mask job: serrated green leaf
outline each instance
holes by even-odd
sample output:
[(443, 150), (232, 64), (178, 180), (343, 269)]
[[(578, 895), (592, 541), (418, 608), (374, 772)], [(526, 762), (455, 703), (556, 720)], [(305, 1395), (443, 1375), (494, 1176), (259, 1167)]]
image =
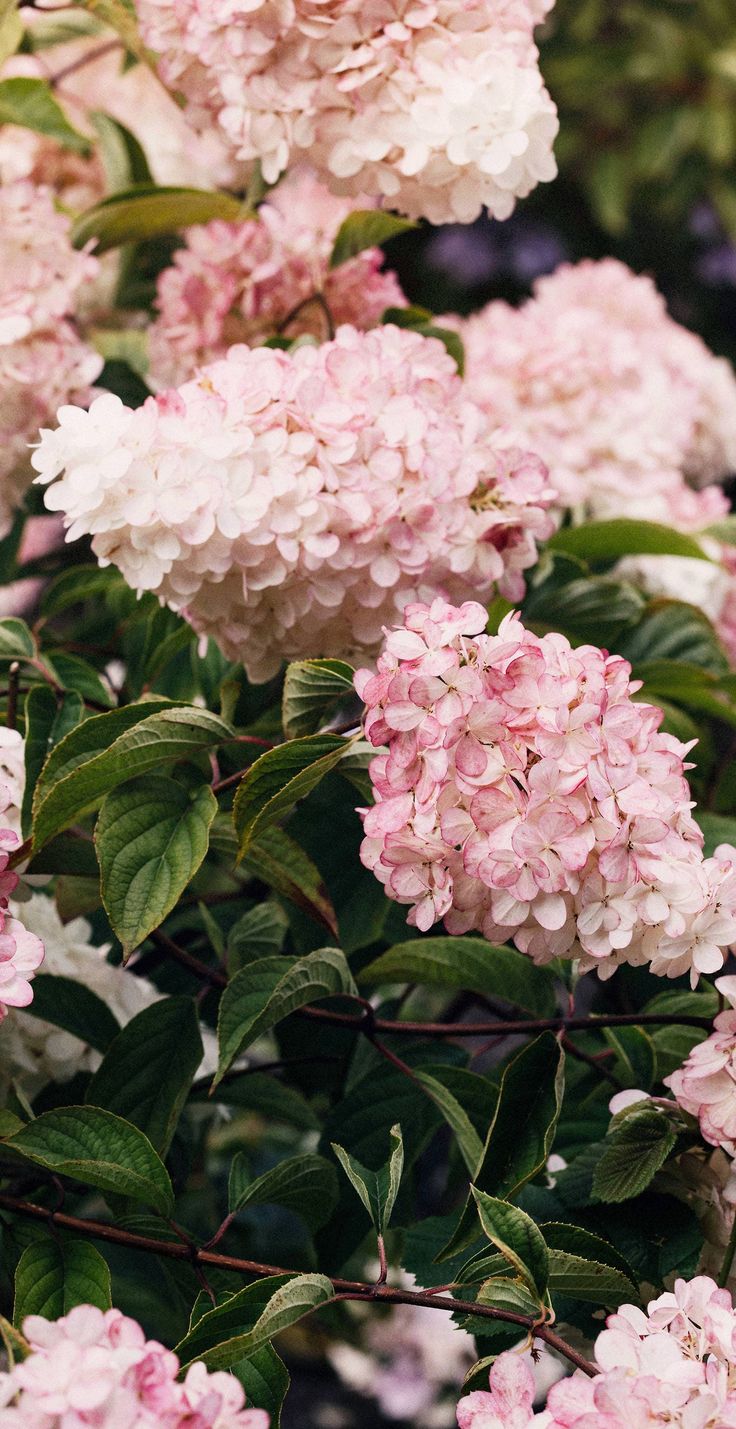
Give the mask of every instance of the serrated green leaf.
[(576, 1224), (555, 1221), (541, 1223), (539, 1227), (550, 1251), (563, 1251), (582, 1258), (596, 1261), (616, 1271), (630, 1282), (629, 1289), (632, 1299), (636, 1299), (638, 1289), (636, 1276), (631, 1266), (624, 1256), (606, 1239)]
[(247, 1153), (240, 1152), (234, 1157), (230, 1170), (228, 1199), (230, 1213), (236, 1213), (251, 1205), (277, 1204), (298, 1213), (311, 1231), (317, 1229), (329, 1220), (337, 1199), (337, 1179), (335, 1168), (323, 1157), (314, 1153), (306, 1153), (287, 1159), (254, 1180), (250, 1179)]
[(86, 1099), (88, 1105), (105, 1108), (139, 1128), (162, 1157), (166, 1155), (203, 1054), (203, 1047), (196, 1006), (192, 999), (182, 996), (172, 996), (156, 1002), (136, 1015), (115, 1037), (89, 1084)]
[(392, 1146), (388, 1160), (377, 1172), (365, 1167), (337, 1143), (331, 1143), (333, 1152), (368, 1213), (378, 1234), (384, 1235), (389, 1224), (400, 1186), (404, 1163), (404, 1148), (400, 1125), (396, 1124), (390, 1128), (389, 1136)]
[(353, 684), (354, 668), (344, 661), (333, 659), (314, 659), (294, 662), (287, 666), (282, 699), (282, 717), (284, 732), (289, 739), (311, 734), (320, 728), (342, 700), (354, 694)]
[[(261, 880), (323, 926), (334, 937), (338, 936), (337, 918), (320, 872), (312, 860), (289, 835), (279, 828), (271, 827), (261, 831), (253, 841), (243, 861), (243, 868), (252, 876)], [(236, 852), (236, 846), (233, 838), (233, 856)]]
[(606, 1148), (596, 1167), (593, 1178), (593, 1192), (603, 1202), (620, 1202), (638, 1195), (646, 1188), (672, 1152), (676, 1142), (676, 1134), (668, 1119), (657, 1110), (645, 1110), (631, 1114), (608, 1136)]
[(616, 1062), (612, 1069), (624, 1086), (648, 1091), (659, 1078), (655, 1045), (650, 1034), (645, 1029), (638, 1027), (603, 1028), (603, 1035), (610, 1048), (616, 1053)]
[(139, 242), (217, 219), (234, 221), (245, 217), (242, 202), (227, 193), (186, 188), (137, 184), (98, 203), (81, 215), (73, 225), (72, 239), (77, 249), (96, 239), (95, 252), (99, 254), (127, 243)]
[(330, 268), (334, 269), (366, 249), (380, 245), (401, 234), (417, 227), (416, 222), (379, 210), (356, 210), (343, 221), (337, 234), (330, 259)]
[(624, 518), (587, 522), (580, 525), (562, 528), (551, 537), (548, 543), (549, 548), (573, 555), (591, 563), (613, 561), (630, 554), (647, 554), (684, 556), (709, 561), (709, 557), (697, 539), (674, 529), (654, 522)]
[(48, 82), (39, 78), (15, 76), (0, 81), (0, 125), (9, 124), (25, 128), (53, 139), (66, 148), (87, 156), (90, 151), (90, 141), (72, 126), (55, 98)]
[(238, 788), (233, 807), (233, 819), (238, 841), (240, 859), (249, 852), (253, 841), (262, 831), (278, 821), (300, 799), (306, 796), (337, 764), (350, 747), (351, 741), (339, 735), (322, 734), (290, 741), (266, 752), (251, 766)]
[(682, 661), (719, 674), (727, 671), (728, 661), (713, 626), (703, 611), (685, 602), (665, 599), (656, 599), (649, 602), (643, 617), (618, 643), (617, 651), (636, 668), (640, 662), (665, 659)]
[(86, 1241), (54, 1237), (33, 1242), (23, 1252), (16, 1268), (15, 1281), (14, 1321), (19, 1327), (27, 1315), (39, 1315), (51, 1320), (58, 1320), (78, 1304), (91, 1304), (105, 1311), (112, 1306), (110, 1272), (106, 1262), (97, 1250)]
[(102, 900), (114, 930), (127, 954), (142, 943), (151, 931), (160, 926), (176, 904), (203, 861), (208, 849), (210, 827), (217, 810), (217, 800), (210, 787), (202, 784), (193, 788), (181, 780), (150, 774), (143, 778), (126, 781), (108, 794), (101, 807), (95, 831), (95, 845), (99, 862)]
[(533, 1220), (525, 1212), (503, 1200), (488, 1195), (473, 1186), (472, 1191), (483, 1232), (512, 1266), (514, 1271), (540, 1300), (546, 1292), (549, 1276), (549, 1256), (543, 1235)]
[(467, 990), (502, 1000), (539, 1016), (552, 1016), (555, 1009), (554, 977), (548, 969), (535, 966), (522, 954), (506, 946), (496, 946), (479, 937), (437, 936), (413, 940), (395, 945), (361, 971), (358, 978), (360, 984), (403, 982)]
[(282, 948), (288, 924), (286, 915), (280, 905), (272, 901), (267, 901), (249, 910), (231, 928), (227, 939), (226, 962), (231, 977), (243, 967), (262, 958), (278, 955)]
[(99, 1108), (84, 1106), (72, 1106), (46, 1112), (8, 1138), (3, 1143), (33, 1162), (61, 1176), (67, 1176), (99, 1189), (143, 1201), (165, 1216), (172, 1214), (174, 1202), (171, 1183), (166, 1169), (149, 1141), (137, 1127)]
[(290, 1385), (290, 1375), (283, 1362), (271, 1344), (266, 1344), (247, 1359), (241, 1360), (232, 1365), (231, 1371), (239, 1380), (245, 1389), (248, 1404), (266, 1411), (269, 1415), (270, 1429), (280, 1429), (282, 1406)]
[[(475, 1178), (476, 1189), (505, 1200), (513, 1198), (545, 1165), (551, 1149), (562, 1104), (564, 1084), (564, 1054), (553, 1033), (545, 1032), (523, 1048), (507, 1066), (504, 1072), (495, 1114), (485, 1142), (483, 1157)], [(441, 1257), (447, 1258), (470, 1243), (476, 1226), (470, 1197), (455, 1233)]]
[(88, 719), (53, 749), (37, 785), (33, 805), (33, 838), (35, 850), (98, 805), (108, 793), (122, 783), (171, 762), (186, 759), (201, 750), (206, 750), (231, 738), (231, 728), (209, 711), (190, 707), (171, 707), (171, 702), (158, 703), (148, 714), (145, 702)]
[(469, 1175), (474, 1176), (483, 1158), (483, 1142), (473, 1126), (468, 1114), (452, 1092), (430, 1073), (422, 1069), (418, 1069), (413, 1073), (414, 1077), (425, 1089), (432, 1100), (438, 1107), (451, 1128)]
[(549, 1291), (615, 1309), (622, 1303), (631, 1301), (632, 1285), (629, 1278), (611, 1267), (600, 1262), (584, 1258), (569, 1252), (549, 1248)]
[(219, 1084), (214, 1098), (210, 1099), (207, 1091), (198, 1088), (196, 1092), (197, 1099), (241, 1108), (252, 1112), (264, 1118), (267, 1123), (282, 1121), (296, 1127), (301, 1131), (316, 1129), (319, 1125), (318, 1119), (303, 1095), (297, 1090), (266, 1073), (245, 1070), (241, 1075), (232, 1074)]
[(21, 660), (25, 658), (34, 658), (38, 652), (35, 638), (24, 621), (13, 616), (0, 621), (0, 660)]
[(53, 747), (81, 722), (84, 716), (84, 704), (81, 696), (76, 692), (66, 693), (59, 701), (48, 685), (32, 686), (26, 698), (25, 711), (26, 726), (25, 749), (25, 784), (22, 808), (22, 829), (25, 837), (30, 834), (34, 790), (44, 763)]
[(120, 1030), (119, 1023), (108, 1005), (83, 983), (71, 978), (41, 972), (35, 977), (33, 985), (33, 1000), (25, 1010), (28, 1015), (41, 1019), (69, 1033), (97, 1051), (104, 1053)]
[(344, 954), (337, 949), (323, 948), (297, 960), (280, 957), (262, 959), (243, 968), (227, 985), (220, 1003), (218, 1027), (219, 1063), (215, 1086), (236, 1057), (258, 1037), (290, 1014), (314, 1001), (336, 996), (355, 995), (357, 990)]
[(334, 1294), (331, 1282), (322, 1274), (280, 1275), (269, 1277), (249, 1286), (203, 1316), (194, 1327), (175, 1348), (183, 1368), (200, 1358), (210, 1370), (229, 1369), (245, 1357), (250, 1357), (279, 1333), (330, 1300)]

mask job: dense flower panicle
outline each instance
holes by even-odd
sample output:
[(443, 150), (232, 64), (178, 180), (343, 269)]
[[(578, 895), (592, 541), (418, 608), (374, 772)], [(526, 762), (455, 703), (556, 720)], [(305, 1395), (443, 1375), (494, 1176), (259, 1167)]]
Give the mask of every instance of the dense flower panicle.
[(294, 351), (236, 347), (189, 382), (130, 412), (114, 395), (103, 396), (87, 412), (62, 407), (58, 430), (46, 431), (32, 461), (44, 482), (66, 473), (46, 494), (47, 506), (63, 512), (70, 540), (89, 533), (99, 562), (116, 564), (134, 589), (154, 591), (234, 659), (242, 659), (252, 680), (273, 676), (285, 658), (352, 654), (377, 648), (383, 627), (409, 602), (442, 592), (461, 599), (470, 592), (490, 595), (495, 583), (513, 600), (524, 592), (523, 572), (536, 559), (536, 542), (552, 532), (546, 471), (536, 458), (508, 446), (465, 395), (453, 361), (439, 341), (388, 325), (363, 333), (346, 325), (331, 342)]
[(532, 1412), (533, 1380), (529, 1370), (513, 1351), (500, 1355), (491, 1369), (491, 1392), (477, 1391), (460, 1400), (457, 1415), (459, 1429), (622, 1429), (660, 1429), (664, 1424), (678, 1429), (733, 1429), (736, 1424), (736, 1316), (730, 1294), (707, 1276), (697, 1276), (691, 1281), (677, 1280), (673, 1290), (650, 1302), (646, 1312), (633, 1305), (622, 1305), (595, 1342), (595, 1358), (600, 1371), (593, 1379), (579, 1371), (551, 1387), (545, 1410), (536, 1415)]
[(486, 610), (472, 602), (457, 609), (440, 600), (406, 607), (403, 627), (388, 633), (376, 672), (358, 671), (355, 688), (366, 703), (365, 732), (372, 744), (388, 747), (370, 765), (376, 806), (364, 811), (362, 858), (396, 901), (412, 905), (408, 921), (425, 931), (442, 918), (450, 934), (479, 929), (493, 942), (511, 938), (539, 964), (560, 956), (580, 958), (582, 968), (609, 977), (620, 963), (649, 964), (654, 973), (671, 976), (717, 972), (736, 937), (736, 850), (723, 845), (710, 860), (702, 857), (702, 836), (694, 820), (683, 760), (690, 747), (659, 731), (661, 711), (632, 699), (641, 684), (631, 681), (629, 663), (589, 645), (573, 649), (563, 634), (533, 635), (514, 614), (505, 618), (496, 636), (485, 636)]
[(386, 199), (392, 208), (436, 222), (474, 220), (484, 204), (496, 218), (508, 217), (516, 199), (556, 173), (552, 145), (558, 128), (556, 110), (543, 85), (532, 29), (546, 6), (524, 0), (421, 0), (275, 0), (256, 0), (237, 8), (228, 0), (178, 0), (136, 0), (145, 41), (160, 55), (160, 71), (168, 87), (186, 94), (189, 118), (202, 130), (215, 121), (239, 160), (260, 161), (267, 181), (272, 182), (305, 150), (333, 191), (354, 195), (364, 192)]
[(472, 397), (498, 421), (511, 424), (548, 463), (552, 481), (566, 507), (583, 507), (592, 517), (631, 516), (663, 521), (684, 529), (699, 529), (728, 509), (720, 491), (692, 492), (687, 483), (699, 487), (722, 479), (736, 468), (736, 377), (728, 362), (712, 355), (700, 338), (670, 319), (662, 298), (649, 278), (636, 275), (615, 259), (564, 266), (536, 283), (533, 297), (517, 310), (499, 301), (459, 323), (466, 351), (466, 378)]
[[(292, 338), (307, 332), (323, 339), (328, 322), (368, 328), (378, 323), (386, 308), (406, 305), (396, 275), (381, 271), (383, 255), (378, 248), (369, 249), (330, 271), (329, 260), (339, 227), (354, 205), (333, 195), (307, 171), (290, 176), (261, 205), (257, 218), (238, 223), (217, 220), (188, 230), (185, 247), (176, 252), (172, 266), (164, 270), (158, 280), (157, 304), (159, 316), (150, 330), (151, 377), (159, 385), (175, 385), (191, 376), (196, 367), (221, 357), (235, 343), (254, 345), (282, 332)], [(317, 294), (323, 295), (330, 317), (318, 302), (309, 302)]]
[(0, 536), (8, 532), (13, 512), (30, 481), (28, 444), (63, 401), (88, 401), (90, 385), (101, 371), (102, 359), (80, 339), (70, 319), (81, 286), (97, 272), (97, 261), (87, 252), (76, 252), (69, 241), (69, 220), (55, 209), (52, 191), (23, 180), (0, 187)]
[(736, 977), (722, 977), (716, 980), (716, 986), (730, 1004), (730, 1008), (718, 1014), (714, 1022), (714, 1033), (704, 1041), (694, 1046), (682, 1066), (665, 1079), (681, 1107), (698, 1118), (701, 1134), (707, 1142), (726, 1151), (731, 1157), (736, 1157)]
[(268, 1429), (269, 1417), (263, 1410), (246, 1408), (244, 1390), (233, 1374), (208, 1371), (201, 1361), (191, 1365), (182, 1383), (177, 1382), (179, 1359), (157, 1341), (147, 1340), (139, 1324), (115, 1309), (105, 1311), (83, 1303), (55, 1322), (37, 1315), (28, 1316), (21, 1326), (32, 1352), (8, 1373), (0, 1373), (0, 1415), (4, 1429), (147, 1429)]

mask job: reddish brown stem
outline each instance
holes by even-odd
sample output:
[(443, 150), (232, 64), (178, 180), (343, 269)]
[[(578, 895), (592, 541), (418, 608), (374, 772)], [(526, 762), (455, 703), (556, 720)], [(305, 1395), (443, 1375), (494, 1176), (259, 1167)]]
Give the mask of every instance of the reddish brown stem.
[[(87, 1237), (176, 1260), (187, 1261), (200, 1267), (209, 1266), (250, 1276), (293, 1275), (299, 1272), (263, 1263), (225, 1255), (209, 1250), (193, 1248), (180, 1241), (162, 1241), (98, 1221), (83, 1219), (52, 1210), (0, 1192), (0, 1207), (26, 1218), (40, 1221)], [(389, 1304), (410, 1304), (461, 1313), (517, 1325), (521, 1331), (534, 1334), (591, 1377), (598, 1372), (596, 1366), (545, 1325), (537, 1327), (533, 1318), (502, 1309), (459, 1299), (442, 1299), (435, 1295), (376, 1284), (331, 1277), (333, 1287), (342, 1299), (378, 1301)]]

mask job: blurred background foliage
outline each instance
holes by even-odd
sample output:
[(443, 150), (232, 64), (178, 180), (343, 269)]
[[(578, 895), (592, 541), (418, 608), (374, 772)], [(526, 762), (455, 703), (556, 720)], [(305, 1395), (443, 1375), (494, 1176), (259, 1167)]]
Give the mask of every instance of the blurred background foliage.
[(540, 186), (505, 224), (482, 219), (469, 226), (454, 225), (417, 234), (412, 245), (402, 238), (391, 257), (411, 298), (437, 311), (473, 309), (496, 297), (516, 301), (527, 295), (535, 278), (567, 260), (615, 255), (637, 270), (651, 272), (676, 318), (701, 333), (712, 348), (736, 360), (736, 0), (558, 0), (538, 36), (543, 74), (560, 112), (560, 132), (556, 145), (559, 175), (555, 183)]

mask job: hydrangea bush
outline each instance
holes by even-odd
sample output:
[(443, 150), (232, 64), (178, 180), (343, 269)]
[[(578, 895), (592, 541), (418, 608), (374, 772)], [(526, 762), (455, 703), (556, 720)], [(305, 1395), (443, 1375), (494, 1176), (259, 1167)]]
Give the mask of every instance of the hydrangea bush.
[[(429, 310), (406, 256), (431, 225), (500, 219), (555, 174), (555, 84), (568, 9), (545, 0), (248, 0), (91, 0), (61, 11), (0, 6), (0, 1426), (23, 1429), (307, 1429), (303, 1362), (365, 1403), (364, 1422), (472, 1429), (736, 1429), (736, 744), (736, 526), (728, 497), (736, 467), (736, 375), (643, 274), (614, 257), (571, 255), (514, 307), (498, 292), (473, 314)], [(579, 138), (562, 105), (562, 166)]]

